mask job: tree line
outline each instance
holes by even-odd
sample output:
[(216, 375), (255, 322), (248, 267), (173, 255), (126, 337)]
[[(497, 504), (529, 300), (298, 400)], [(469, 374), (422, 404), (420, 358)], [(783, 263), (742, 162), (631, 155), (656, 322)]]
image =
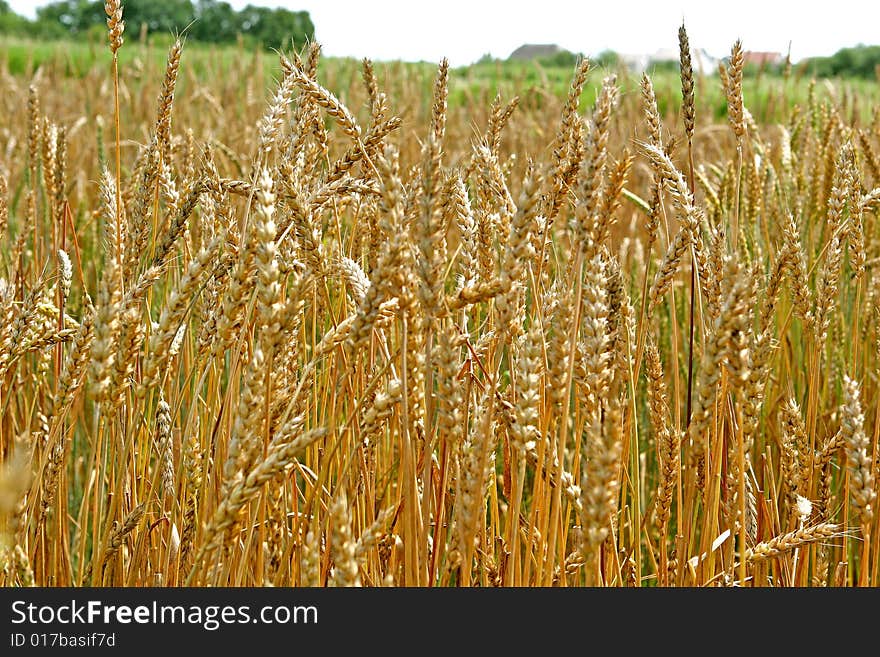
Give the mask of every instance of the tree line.
[(841, 49), (829, 57), (816, 57), (809, 60), (808, 69), (812, 74), (821, 77), (844, 77), (849, 76), (880, 80), (880, 46), (859, 45), (855, 47)]
[[(237, 12), (228, 2), (214, 0), (125, 0), (124, 5), (124, 18), (129, 32), (136, 34), (143, 28), (152, 33), (177, 33), (186, 30), (186, 38), (213, 43), (226, 43), (235, 41), (239, 36), (262, 43), (265, 47), (279, 49), (302, 46), (306, 41), (314, 39), (314, 26), (307, 12), (277, 8), (273, 9), (249, 5)], [(0, 33), (43, 39), (86, 36), (107, 28), (103, 0), (60, 0), (36, 9), (36, 18), (32, 20), (14, 13), (5, 0), (0, 0)]]

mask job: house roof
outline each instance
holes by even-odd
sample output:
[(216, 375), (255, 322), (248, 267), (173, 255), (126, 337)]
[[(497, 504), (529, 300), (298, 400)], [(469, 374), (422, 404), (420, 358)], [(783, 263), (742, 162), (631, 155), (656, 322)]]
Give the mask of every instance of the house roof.
[(519, 59), (523, 60), (532, 59), (549, 56), (559, 53), (562, 49), (556, 44), (523, 44), (512, 52), (508, 59)]
[(743, 54), (744, 62), (750, 64), (761, 64), (768, 63), (773, 64), (781, 62), (783, 59), (783, 55), (778, 52), (756, 51), (745, 51)]

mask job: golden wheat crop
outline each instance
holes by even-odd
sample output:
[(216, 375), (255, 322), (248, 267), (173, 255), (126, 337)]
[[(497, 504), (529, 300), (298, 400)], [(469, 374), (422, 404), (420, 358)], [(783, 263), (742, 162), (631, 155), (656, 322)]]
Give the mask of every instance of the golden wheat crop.
[[(118, 2), (107, 2), (112, 68), (96, 67), (77, 80), (48, 65), (32, 79), (2, 75), (0, 149), (0, 583), (18, 585), (549, 586), (863, 586), (880, 584), (880, 536), (876, 508), (880, 422), (880, 223), (880, 112), (866, 118), (853, 97), (810, 86), (805, 104), (788, 97), (788, 75), (770, 93), (779, 121), (757, 121), (744, 92), (743, 48), (737, 41), (719, 76), (694, 79), (686, 31), (682, 30), (681, 94), (659, 102), (649, 75), (636, 84), (579, 62), (567, 96), (449, 100), (454, 80), (443, 61), (431, 83), (364, 60), (360, 79), (338, 72), (318, 77), (319, 46), (280, 56), (271, 90), (258, 53), (210, 80), (186, 75), (186, 49), (180, 40), (170, 48), (164, 77), (148, 65), (119, 65), (124, 29)], [(700, 98), (708, 85), (722, 85), (729, 121), (716, 121)], [(597, 86), (594, 106), (580, 108), (587, 86)]]

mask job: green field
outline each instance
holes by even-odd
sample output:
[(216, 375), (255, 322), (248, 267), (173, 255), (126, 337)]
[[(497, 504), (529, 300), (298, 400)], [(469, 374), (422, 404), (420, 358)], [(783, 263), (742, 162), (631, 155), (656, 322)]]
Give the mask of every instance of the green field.
[[(533, 62), (496, 60), (451, 69), (449, 102), (453, 108), (470, 104), (489, 105), (497, 93), (506, 99), (516, 95), (530, 108), (540, 108), (548, 92), (563, 98), (571, 80), (572, 68)], [(71, 78), (81, 78), (97, 66), (110, 66), (110, 55), (103, 40), (45, 42), (0, 36), (0, 66), (12, 75), (30, 77), (43, 65), (63, 71)], [(789, 78), (755, 71), (744, 78), (744, 94), (749, 108), (759, 123), (781, 121), (781, 108), (790, 102), (807, 104), (811, 79), (804, 68), (795, 66)], [(268, 85), (278, 74), (277, 57), (271, 52), (259, 52), (245, 46), (219, 46), (190, 41), (185, 48), (186, 77), (201, 79), (228, 71), (238, 62), (260, 58)], [(120, 63), (126, 76), (133, 70), (137, 75), (149, 78), (161, 75), (171, 35), (155, 35), (144, 41), (129, 42), (120, 52)], [(856, 78), (816, 80), (817, 98), (833, 96), (847, 107), (847, 99), (859, 97), (858, 111), (866, 121), (873, 107), (880, 98), (880, 87), (873, 81)], [(402, 80), (417, 80), (424, 93), (424, 103), (430, 103), (429, 81), (436, 71), (436, 62), (376, 62), (380, 76), (393, 94), (395, 84)], [(676, 67), (665, 64), (648, 70), (654, 84), (661, 114), (676, 111), (680, 84)], [(620, 66), (614, 69), (595, 67), (581, 101), (582, 110), (593, 105), (602, 78), (609, 74), (617, 74), (624, 94), (637, 92), (639, 75)], [(717, 120), (726, 116), (726, 103), (717, 75), (697, 77), (697, 102)], [(326, 57), (322, 59), (319, 76), (329, 87), (342, 80), (346, 86), (360, 77), (360, 60)]]

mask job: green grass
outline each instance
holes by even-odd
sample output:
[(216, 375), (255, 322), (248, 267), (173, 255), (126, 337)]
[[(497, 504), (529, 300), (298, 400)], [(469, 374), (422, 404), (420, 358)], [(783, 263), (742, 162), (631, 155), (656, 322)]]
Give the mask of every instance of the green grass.
[[(566, 95), (573, 71), (566, 67), (546, 67), (537, 62), (512, 61), (474, 64), (454, 71), (450, 103), (459, 102), (485, 89), (490, 97), (499, 92), (505, 97), (517, 94), (535, 98), (549, 91), (558, 96)], [(783, 121), (784, 104), (779, 101), (784, 90), (789, 103), (807, 105), (810, 78), (801, 71), (796, 70), (788, 80), (777, 74), (753, 74), (744, 78), (744, 94), (746, 105), (759, 123)], [(819, 100), (831, 94), (860, 98), (862, 119), (870, 119), (871, 106), (880, 98), (880, 87), (874, 82), (858, 78), (834, 78), (817, 81), (816, 93)], [(653, 82), (661, 116), (676, 111), (680, 100), (680, 79), (677, 69), (662, 65), (647, 71)], [(641, 75), (620, 67), (613, 69), (597, 67), (592, 70), (588, 84), (581, 99), (581, 108), (591, 107), (594, 102), (603, 77), (615, 73), (621, 83), (621, 93), (639, 93), (639, 80)], [(709, 111), (715, 120), (722, 121), (726, 118), (726, 101), (717, 75), (707, 75), (697, 78), (697, 96), (698, 110)]]
[[(67, 76), (82, 77), (95, 66), (110, 65), (111, 57), (106, 40), (52, 41), (34, 41), (15, 37), (1, 36), (0, 41), (0, 62), (14, 75), (32, 76), (38, 67), (48, 64), (64, 71)], [(237, 46), (216, 46), (189, 41), (187, 45), (187, 57), (193, 59), (190, 63), (194, 73), (199, 73), (219, 67), (228, 68), (236, 58), (243, 56), (251, 57), (251, 51)], [(120, 66), (145, 65), (164, 66), (167, 50), (173, 40), (169, 35), (152, 36), (147, 42), (126, 42), (119, 52)]]

